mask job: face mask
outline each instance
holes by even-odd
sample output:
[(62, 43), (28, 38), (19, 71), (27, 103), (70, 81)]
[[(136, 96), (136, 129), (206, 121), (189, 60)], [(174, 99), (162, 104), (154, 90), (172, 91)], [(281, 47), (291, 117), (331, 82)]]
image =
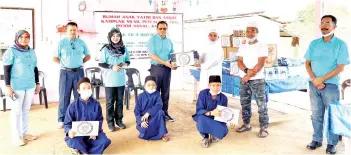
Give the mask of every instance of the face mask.
[(221, 93), (221, 91), (217, 92), (219, 93), (214, 93), (211, 89), (210, 92), (210, 94), (214, 96), (215, 95), (217, 95)]
[(252, 38), (247, 38), (249, 39), (249, 43), (250, 41), (251, 43), (255, 41), (256, 39), (256, 37)]
[(146, 90), (146, 92), (148, 92), (150, 94), (154, 93), (156, 90), (157, 89), (149, 89), (151, 90)]
[(326, 37), (331, 35), (334, 34), (334, 30), (333, 30), (327, 34), (322, 34), (322, 37)]
[(92, 90), (90, 89), (86, 90), (80, 92), (80, 96), (83, 100), (87, 100), (88, 99), (92, 96)]

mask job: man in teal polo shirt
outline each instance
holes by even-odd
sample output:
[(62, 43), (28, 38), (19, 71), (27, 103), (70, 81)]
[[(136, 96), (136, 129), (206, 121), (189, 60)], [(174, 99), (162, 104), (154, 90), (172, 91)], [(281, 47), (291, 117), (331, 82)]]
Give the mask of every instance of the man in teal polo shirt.
[[(314, 131), (312, 142), (306, 146), (307, 148), (313, 150), (322, 146), (323, 134), (324, 113), (328, 107), (328, 105), (340, 99), (340, 78), (339, 74), (343, 71), (345, 65), (350, 63), (349, 59), (348, 48), (345, 42), (335, 36), (334, 31), (338, 20), (333, 15), (326, 15), (321, 18), (320, 27), (323, 37), (312, 41), (305, 55), (306, 63), (306, 69), (311, 79), (309, 83), (311, 107), (312, 113), (312, 123)], [(336, 154), (336, 146), (338, 142), (338, 136), (328, 131), (327, 140), (328, 139), (326, 153), (329, 154)]]
[(67, 32), (69, 37), (63, 39), (59, 42), (57, 50), (54, 53), (53, 61), (61, 65), (59, 85), (59, 99), (58, 120), (59, 124), (58, 125), (59, 129), (63, 127), (63, 123), (65, 116), (66, 110), (70, 102), (71, 95), (72, 89), (75, 100), (78, 98), (77, 83), (80, 79), (84, 77), (83, 64), (89, 60), (90, 60), (90, 57), (88, 49), (84, 41), (78, 38), (77, 39), (78, 27), (75, 22), (69, 22), (66, 26)]
[(163, 108), (162, 109), (165, 113), (165, 117), (167, 121), (169, 121), (174, 122), (173, 118), (169, 115), (168, 111), (169, 95), (170, 90), (171, 72), (172, 68), (175, 71), (176, 67), (170, 64), (170, 55), (174, 52), (173, 45), (172, 41), (166, 37), (168, 25), (165, 21), (161, 21), (157, 23), (157, 35), (152, 36), (149, 40), (147, 45), (149, 54), (151, 59), (151, 67), (150, 71), (152, 76), (156, 77), (157, 89), (157, 91), (160, 91), (163, 104)]

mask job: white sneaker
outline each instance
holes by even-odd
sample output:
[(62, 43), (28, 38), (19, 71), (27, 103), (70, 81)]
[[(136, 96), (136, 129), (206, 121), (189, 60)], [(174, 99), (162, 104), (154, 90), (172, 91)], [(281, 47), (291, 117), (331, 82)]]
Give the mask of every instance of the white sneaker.
[(58, 126), (57, 127), (58, 129), (62, 129), (64, 124), (63, 122), (58, 122)]
[(12, 143), (13, 145), (18, 147), (22, 146), (26, 144), (23, 140), (22, 137), (15, 137), (17, 138), (13, 138)]

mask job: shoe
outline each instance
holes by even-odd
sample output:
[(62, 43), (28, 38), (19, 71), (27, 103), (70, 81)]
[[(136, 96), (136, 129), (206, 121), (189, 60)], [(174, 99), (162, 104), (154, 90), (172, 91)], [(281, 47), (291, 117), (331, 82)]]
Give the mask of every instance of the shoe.
[(165, 115), (165, 120), (170, 122), (174, 122), (174, 119), (168, 114)]
[(80, 155), (80, 151), (77, 149), (71, 149), (71, 154), (74, 155)]
[(203, 138), (202, 143), (201, 141), (201, 146), (204, 148), (208, 148), (210, 143), (210, 142), (209, 138)]
[(19, 147), (20, 146), (24, 146), (26, 144), (23, 139), (22, 137), (15, 137), (14, 139), (13, 137), (12, 143), (13, 145)]
[(58, 126), (57, 127), (58, 129), (62, 129), (64, 124), (63, 122), (58, 122)]
[(215, 143), (220, 141), (220, 139), (214, 136), (210, 135), (210, 141), (211, 143)]
[(115, 124), (118, 126), (116, 127), (123, 129), (127, 128), (126, 127), (125, 123), (124, 125), (123, 122), (119, 122)]
[(330, 144), (327, 145), (326, 154), (336, 154), (337, 150), (336, 152), (336, 145), (328, 145)]
[(162, 135), (162, 140), (166, 142), (167, 142), (171, 139), (166, 135), (164, 135), (163, 137)]
[(311, 150), (315, 150), (317, 148), (322, 146), (322, 143), (314, 141), (311, 142), (311, 143), (307, 145), (307, 148)]
[(23, 137), (24, 140), (28, 140), (31, 141), (36, 139), (38, 137), (28, 134)]
[(114, 127), (108, 127), (110, 132), (115, 132), (116, 130), (116, 128)]

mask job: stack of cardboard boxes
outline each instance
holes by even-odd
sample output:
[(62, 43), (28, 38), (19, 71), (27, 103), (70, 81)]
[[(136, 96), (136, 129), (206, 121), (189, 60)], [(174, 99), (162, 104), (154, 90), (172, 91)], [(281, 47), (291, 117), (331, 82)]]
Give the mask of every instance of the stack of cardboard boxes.
[(225, 59), (229, 59), (236, 55), (237, 51), (238, 53), (239, 46), (243, 43), (245, 43), (246, 39), (246, 34), (244, 30), (235, 30), (234, 29), (233, 34), (229, 35), (223, 35), (222, 38), (222, 45), (224, 53), (224, 57)]

